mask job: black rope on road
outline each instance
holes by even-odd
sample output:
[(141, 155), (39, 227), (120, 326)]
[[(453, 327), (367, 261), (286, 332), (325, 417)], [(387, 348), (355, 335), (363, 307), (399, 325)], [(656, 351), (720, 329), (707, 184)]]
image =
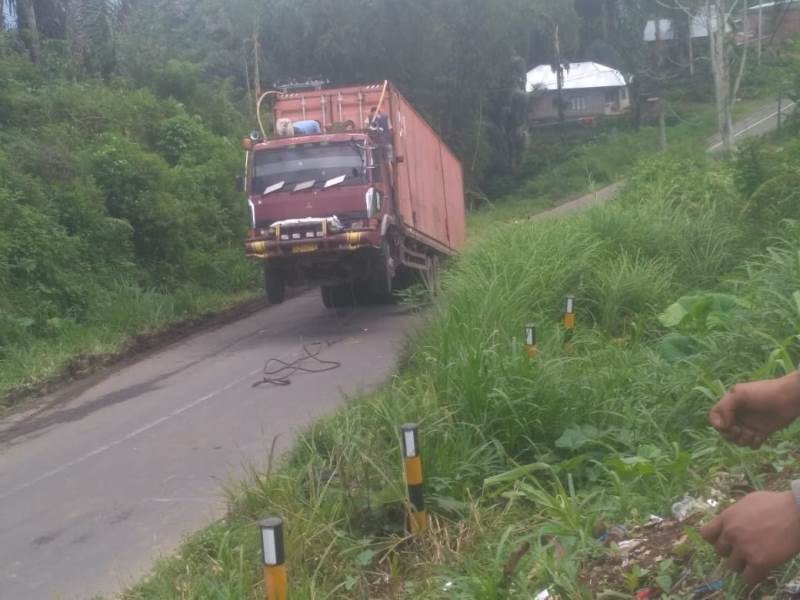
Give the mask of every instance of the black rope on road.
[[(278, 386), (288, 386), (292, 384), (291, 377), (298, 373), (305, 374), (316, 374), (335, 370), (342, 366), (340, 362), (322, 359), (318, 356), (326, 349), (340, 341), (341, 340), (317, 342), (308, 345), (304, 344), (302, 347), (304, 355), (293, 361), (289, 362), (276, 358), (271, 358), (266, 361), (262, 373), (262, 380), (253, 384), (253, 388), (266, 384)], [(314, 367), (302, 366), (307, 360), (322, 366)]]

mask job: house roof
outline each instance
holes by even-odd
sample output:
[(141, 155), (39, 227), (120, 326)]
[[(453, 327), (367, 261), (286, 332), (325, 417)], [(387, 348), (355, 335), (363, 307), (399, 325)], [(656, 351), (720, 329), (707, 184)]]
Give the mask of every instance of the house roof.
[(764, 9), (778, 7), (785, 8), (800, 8), (797, 2), (793, 2), (792, 0), (775, 0), (777, 1), (766, 2), (759, 5), (749, 7), (749, 11), (758, 11), (760, 7), (760, 9)]
[[(624, 87), (626, 83), (625, 79), (620, 72), (610, 67), (594, 62), (569, 63), (569, 69), (564, 71), (564, 80), (563, 89), (579, 89), (613, 87)], [(557, 78), (550, 65), (539, 65), (527, 73), (526, 91), (530, 92), (536, 89), (557, 90)]]

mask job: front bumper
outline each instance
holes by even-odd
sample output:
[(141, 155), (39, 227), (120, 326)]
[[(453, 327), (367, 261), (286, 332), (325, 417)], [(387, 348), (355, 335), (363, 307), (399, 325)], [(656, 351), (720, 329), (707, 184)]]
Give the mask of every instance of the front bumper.
[(260, 238), (249, 239), (245, 241), (245, 251), (247, 256), (258, 259), (263, 259), (285, 258), (323, 254), (327, 255), (341, 253), (348, 253), (365, 248), (380, 248), (381, 244), (380, 230), (356, 230), (333, 234), (329, 234), (324, 237), (290, 240), (280, 240)]

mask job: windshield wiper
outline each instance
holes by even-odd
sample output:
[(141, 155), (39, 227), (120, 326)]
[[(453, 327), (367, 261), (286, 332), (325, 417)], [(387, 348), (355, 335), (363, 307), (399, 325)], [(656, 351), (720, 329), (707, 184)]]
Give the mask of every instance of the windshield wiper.
[(296, 184), (293, 190), (294, 192), (301, 191), (312, 188), (317, 180), (313, 179), (307, 181)]
[(323, 189), (326, 189), (340, 184), (344, 182), (347, 176), (348, 175), (344, 174), (327, 180), (324, 184)]
[(285, 184), (285, 181), (280, 181), (280, 182), (273, 184), (269, 186), (263, 191), (262, 196), (265, 196), (269, 194), (279, 190), (283, 188)]

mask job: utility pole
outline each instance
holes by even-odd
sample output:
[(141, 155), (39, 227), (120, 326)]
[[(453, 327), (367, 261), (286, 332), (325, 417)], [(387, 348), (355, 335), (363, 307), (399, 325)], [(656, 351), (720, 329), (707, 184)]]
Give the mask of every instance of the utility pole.
[(659, 68), (663, 65), (664, 59), (664, 47), (661, 33), (661, 20), (660, 15), (659, 4), (658, 1), (655, 5), (655, 43), (657, 55), (657, 65)]
[(763, 24), (762, 15), (763, 17), (763, 4), (762, 0), (755, 0), (759, 2), (758, 7), (757, 19), (758, 17), (757, 32), (758, 37), (757, 46), (757, 63), (761, 66), (762, 58), (762, 46)]
[(261, 97), (260, 62), (259, 58), (260, 52), (260, 47), (257, 28), (254, 25), (253, 36), (254, 71), (253, 75), (254, 79), (255, 101), (258, 102)]
[(690, 76), (694, 76), (695, 72), (694, 63), (693, 33), (694, 19), (694, 15), (687, 13), (688, 23), (688, 54), (689, 70)]
[(555, 63), (552, 69), (556, 72), (557, 84), (558, 118), (559, 123), (563, 125), (565, 119), (564, 110), (563, 94), (564, 78), (564, 72), (560, 48), (559, 29), (558, 23), (555, 25), (554, 44)]

